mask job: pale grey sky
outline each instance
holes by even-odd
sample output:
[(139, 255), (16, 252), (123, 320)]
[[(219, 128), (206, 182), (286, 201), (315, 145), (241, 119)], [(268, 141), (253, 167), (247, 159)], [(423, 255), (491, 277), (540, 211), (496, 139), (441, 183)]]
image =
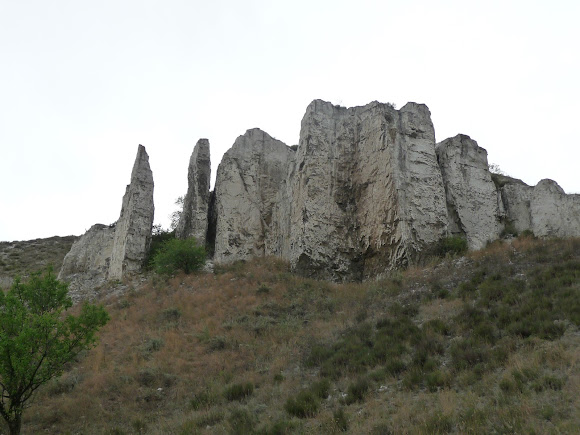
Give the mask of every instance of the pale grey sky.
[(248, 128), (259, 127), (289, 145), (298, 143), (300, 122), (309, 101), (318, 98), (346, 106), (363, 105), (374, 100), (402, 105), (411, 100), (430, 107), (438, 141), (462, 132), (471, 136), (504, 171), (533, 185), (542, 178), (553, 178), (568, 192), (580, 192), (578, 127), (580, 91), (580, 1), (489, 1), (249, 0), (174, 1), (0, 0), (0, 242), (82, 233), (94, 223), (113, 223), (118, 217), (138, 145), (146, 145), (155, 179), (156, 222), (167, 226), (175, 198), (187, 191), (187, 164), (195, 142), (202, 137), (210, 139), (213, 178), (222, 155)]

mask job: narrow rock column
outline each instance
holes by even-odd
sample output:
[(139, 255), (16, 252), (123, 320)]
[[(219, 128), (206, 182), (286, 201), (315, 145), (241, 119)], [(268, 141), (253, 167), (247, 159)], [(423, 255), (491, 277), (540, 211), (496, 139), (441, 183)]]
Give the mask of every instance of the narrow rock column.
[(486, 150), (478, 146), (477, 142), (465, 135), (458, 135), (440, 142), (436, 147), (437, 156), (445, 187), (450, 233), (465, 235), (470, 249), (478, 250), (486, 246), (487, 242), (497, 239), (501, 231), (500, 214), (497, 197), (497, 190), (489, 172)]
[(200, 139), (195, 146), (189, 162), (188, 175), (188, 189), (183, 204), (183, 210), (176, 229), (176, 236), (182, 239), (194, 237), (201, 246), (205, 246), (208, 226), (208, 211), (210, 195), (211, 166), (209, 140), (205, 139)]
[(126, 187), (126, 192), (123, 198), (121, 214), (115, 228), (114, 242), (109, 272), (109, 279), (120, 279), (128, 272), (140, 270), (149, 250), (154, 213), (153, 194), (154, 186), (152, 172), (149, 165), (149, 158), (144, 146), (139, 145), (136, 160), (133, 167), (130, 184)]

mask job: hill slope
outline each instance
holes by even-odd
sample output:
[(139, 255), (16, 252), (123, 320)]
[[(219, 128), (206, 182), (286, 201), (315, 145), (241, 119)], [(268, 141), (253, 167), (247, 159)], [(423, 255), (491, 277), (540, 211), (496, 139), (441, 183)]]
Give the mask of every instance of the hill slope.
[(104, 301), (113, 319), (102, 331), (100, 345), (72, 364), (66, 374), (43, 389), (25, 416), (23, 433), (178, 433), (330, 433), (344, 431), (355, 433), (523, 433), (577, 432), (580, 428), (580, 330), (580, 240), (537, 240), (522, 237), (510, 243), (497, 243), (465, 257), (434, 260), (429, 266), (400, 272), (385, 280), (358, 284), (337, 284), (301, 278), (289, 273), (287, 263), (267, 258), (216, 270), (216, 274), (182, 275), (166, 280), (153, 275), (119, 284), (126, 294)]

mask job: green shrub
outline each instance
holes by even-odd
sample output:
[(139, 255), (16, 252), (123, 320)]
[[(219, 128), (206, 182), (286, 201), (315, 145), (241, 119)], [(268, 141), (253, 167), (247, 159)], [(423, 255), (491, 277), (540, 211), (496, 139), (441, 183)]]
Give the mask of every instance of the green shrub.
[(518, 233), (516, 229), (514, 224), (511, 222), (506, 222), (506, 223), (503, 230), (501, 231), (500, 236), (501, 238), (512, 237), (517, 237)]
[(315, 395), (321, 399), (325, 399), (328, 397), (330, 388), (330, 383), (328, 379), (322, 379), (322, 380), (311, 385), (310, 389)]
[(367, 393), (370, 388), (370, 382), (365, 378), (360, 378), (355, 382), (350, 384), (348, 388), (347, 395), (345, 398), (345, 403), (350, 404), (357, 402), (363, 402), (365, 397)]
[(204, 266), (206, 255), (204, 247), (199, 246), (193, 237), (188, 239), (172, 239), (165, 241), (160, 249), (153, 258), (154, 270), (160, 274), (169, 275), (181, 270), (187, 274), (200, 270)]
[(238, 384), (234, 384), (228, 387), (224, 392), (224, 397), (229, 401), (239, 401), (253, 394), (254, 388), (254, 384), (247, 382), (249, 383)]
[(217, 402), (217, 398), (208, 390), (203, 390), (193, 395), (195, 396), (189, 402), (192, 409), (196, 411), (203, 409), (208, 409)]
[(147, 259), (145, 263), (148, 270), (154, 269), (154, 258), (160, 251), (163, 246), (166, 242), (175, 238), (175, 231), (167, 231), (162, 229), (160, 225), (154, 225), (153, 229), (152, 234), (151, 242)]
[(305, 390), (301, 392), (294, 398), (289, 398), (286, 403), (284, 408), (290, 415), (295, 416), (301, 418), (307, 418), (315, 416), (318, 411), (319, 403), (316, 397), (310, 390)]
[(237, 409), (232, 412), (228, 418), (228, 422), (230, 427), (229, 433), (233, 434), (246, 435), (252, 433), (254, 429), (255, 423), (255, 418), (248, 410), (244, 409)]
[(448, 254), (453, 255), (460, 255), (467, 252), (468, 248), (467, 239), (457, 236), (450, 236), (441, 239), (438, 243), (435, 249), (437, 255), (444, 256)]

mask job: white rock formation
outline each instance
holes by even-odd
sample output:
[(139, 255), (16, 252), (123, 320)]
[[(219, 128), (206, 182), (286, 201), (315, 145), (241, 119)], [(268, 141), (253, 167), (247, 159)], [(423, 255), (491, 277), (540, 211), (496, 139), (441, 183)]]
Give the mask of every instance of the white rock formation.
[(214, 261), (219, 262), (230, 262), (257, 256), (276, 255), (281, 251), (284, 240), (273, 228), (279, 224), (273, 220), (274, 209), (279, 201), (278, 197), (286, 179), (289, 165), (293, 161), (294, 150), (259, 129), (251, 129), (237, 139), (232, 147), (224, 156), (218, 168), (215, 192), (215, 213), (217, 217)]
[(336, 280), (361, 279), (410, 262), (426, 247), (440, 239), (447, 226), (444, 189), (435, 154), (435, 138), (427, 106), (410, 103), (398, 111), (389, 105), (374, 102), (365, 106), (346, 109), (317, 99), (309, 105), (303, 119), (292, 184), (291, 237), (290, 258), (293, 269), (303, 274)]
[(530, 229), (537, 237), (580, 237), (580, 195), (574, 194), (568, 196), (554, 180), (543, 179), (534, 187), (528, 186), (520, 182), (508, 182), (501, 189), (502, 198), (506, 213), (507, 220), (513, 224), (518, 232)]
[(126, 274), (140, 269), (148, 253), (151, 237), (154, 210), (153, 201), (153, 180), (146, 151), (140, 144), (131, 176), (131, 182), (127, 187), (123, 200), (121, 214), (116, 224), (108, 226), (98, 224), (93, 226), (74, 243), (70, 251), (66, 256), (58, 278), (70, 282), (70, 290), (75, 296), (76, 300), (85, 298), (89, 294), (94, 294), (95, 288), (109, 280), (123, 278)]
[(499, 237), (502, 227), (500, 220), (501, 215), (498, 203), (498, 193), (488, 168), (487, 151), (478, 146), (477, 142), (465, 135), (458, 135), (443, 141), (436, 146), (437, 157), (441, 170), (446, 193), (449, 227), (449, 233), (465, 236), (468, 242), (469, 248), (476, 250), (485, 247), (487, 242), (495, 240)]
[(58, 278), (71, 282), (71, 287), (77, 287), (84, 283), (88, 287), (97, 287), (101, 285), (108, 279), (109, 273), (110, 262), (112, 254), (115, 234), (115, 225), (109, 226), (99, 224), (95, 224), (82, 236), (74, 242), (70, 250), (65, 257)]
[(123, 198), (121, 214), (115, 228), (115, 236), (109, 274), (109, 279), (120, 279), (127, 273), (137, 271), (141, 269), (148, 253), (150, 245), (154, 214), (153, 193), (154, 186), (152, 173), (149, 163), (149, 159), (144, 146), (139, 145), (137, 155), (131, 175), (131, 181)]
[(188, 190), (183, 203), (183, 210), (176, 229), (176, 236), (183, 239), (191, 237), (195, 237), (197, 241), (201, 246), (205, 245), (208, 226), (208, 212), (210, 196), (210, 191), (211, 167), (209, 141), (206, 139), (200, 139), (195, 146), (189, 162), (188, 175)]

